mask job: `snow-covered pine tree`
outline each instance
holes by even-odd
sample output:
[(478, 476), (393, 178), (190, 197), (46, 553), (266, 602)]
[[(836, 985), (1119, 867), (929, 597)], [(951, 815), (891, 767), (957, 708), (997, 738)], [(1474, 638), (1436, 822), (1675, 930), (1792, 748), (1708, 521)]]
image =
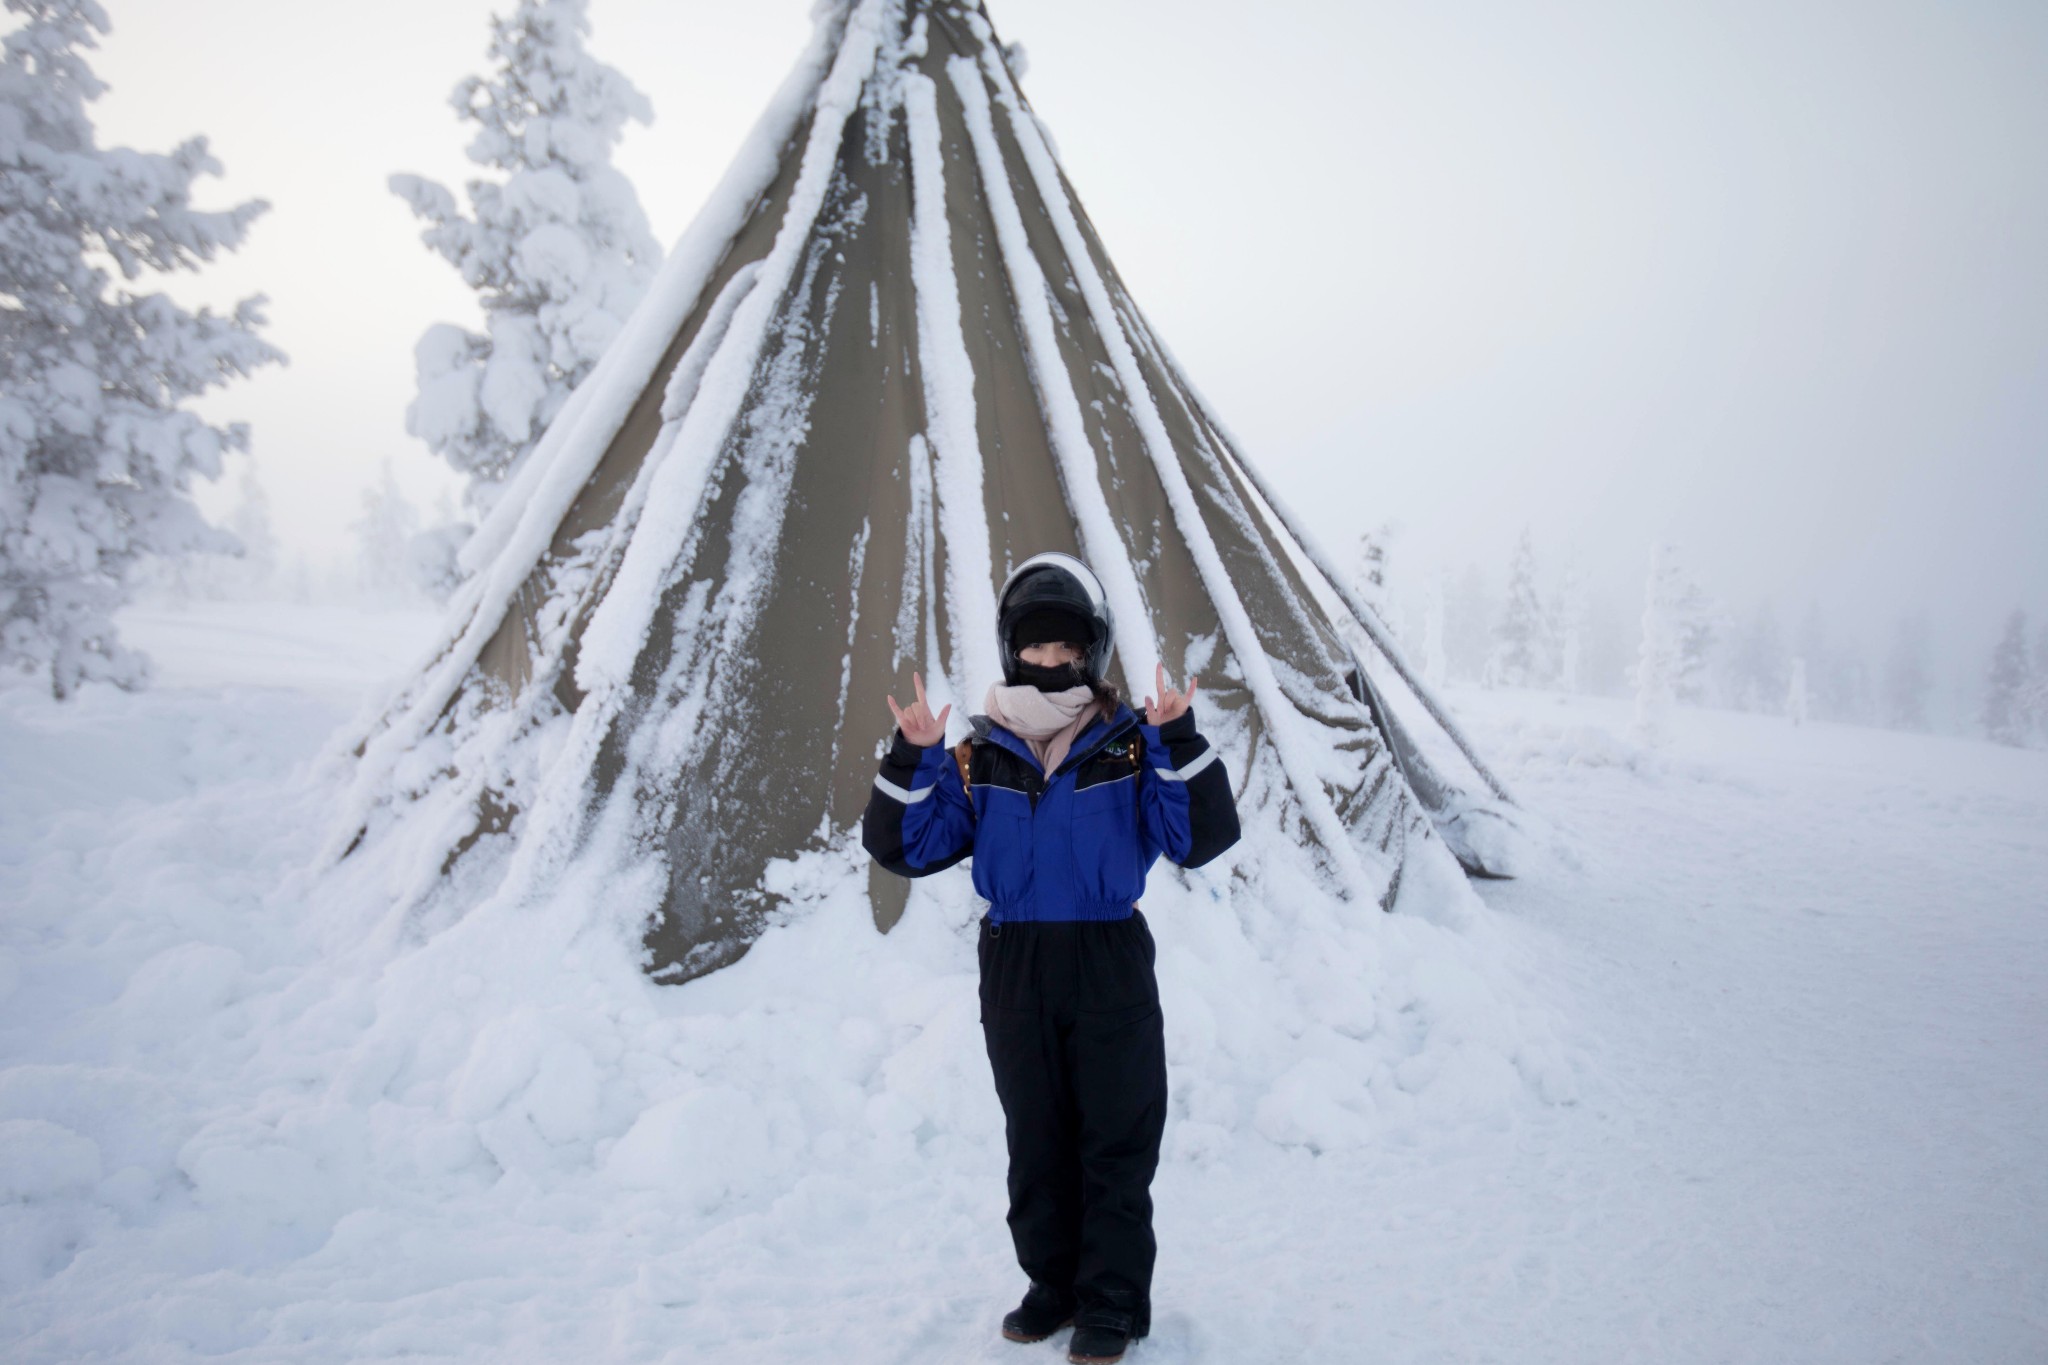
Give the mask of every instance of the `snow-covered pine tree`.
[(1679, 633), (1680, 666), (1676, 684), (1676, 695), (1679, 700), (1697, 705), (1705, 700), (1705, 679), (1722, 626), (1720, 616), (1712, 600), (1696, 582), (1677, 565), (1673, 548), (1669, 553), (1677, 578), (1677, 595), (1673, 605)]
[(444, 488), (438, 496), (431, 524), (413, 536), (407, 548), (411, 577), (414, 584), (426, 597), (437, 603), (446, 603), (463, 579), (458, 556), (472, 529), (458, 517), (448, 493)]
[(411, 548), (419, 527), (419, 514), (395, 480), (390, 459), (382, 462), (380, 481), (362, 494), (363, 515), (352, 525), (358, 540), (358, 588), (365, 597), (387, 605), (414, 600), (418, 588)]
[(1378, 528), (1359, 533), (1352, 583), (1353, 590), (1372, 611), (1379, 621), (1398, 637), (1388, 584), (1388, 559), (1394, 527), (1390, 524), (1384, 524)]
[(504, 178), (467, 182), (471, 214), (465, 217), (449, 189), (413, 174), (393, 174), (388, 183), (428, 225), (421, 237), (477, 290), (487, 324), (485, 335), (445, 322), (429, 327), (415, 347), (418, 394), (407, 410), (407, 429), (469, 479), (464, 499), (484, 510), (615, 336), (644, 293), (662, 257), (631, 184), (609, 161), (626, 121), (651, 122), (650, 102), (618, 70), (593, 58), (583, 47), (589, 27), (585, 0), (520, 0), (511, 18), (492, 17), (493, 76), (465, 78), (450, 97), (459, 117), (479, 127), (466, 155)]
[(1563, 571), (1561, 585), (1552, 615), (1556, 631), (1557, 685), (1567, 694), (1579, 694), (1583, 685), (1584, 639), (1590, 604), (1576, 554), (1568, 554)]
[(1804, 725), (1808, 718), (1808, 698), (1806, 660), (1802, 657), (1793, 657), (1790, 666), (1790, 678), (1785, 704), (1785, 713), (1795, 727)]
[(1687, 614), (1694, 591), (1678, 565), (1675, 547), (1661, 541), (1654, 549), (1645, 594), (1641, 644), (1634, 672), (1636, 695), (1631, 734), (1637, 742), (1651, 747), (1668, 739), (1669, 720), (1687, 664)]
[(2028, 742), (2032, 719), (2027, 710), (2027, 694), (2032, 678), (2026, 643), (2026, 620), (2024, 611), (2016, 610), (2008, 618), (2006, 628), (1993, 654), (1981, 718), (1987, 737), (2000, 744), (2023, 746)]
[(242, 499), (227, 516), (227, 528), (242, 544), (242, 554), (232, 575), (242, 596), (261, 596), (276, 578), (276, 555), (279, 551), (275, 530), (270, 529), (270, 497), (256, 475), (256, 466), (253, 461), (242, 473)]
[(1530, 531), (1525, 526), (1517, 542), (1510, 564), (1507, 602), (1494, 633), (1494, 641), (1487, 668), (1488, 680), (1502, 685), (1522, 687), (1542, 685), (1553, 680), (1548, 664), (1551, 651), (1552, 629), (1536, 586), (1535, 559)]
[(96, 0), (6, 0), (24, 22), (5, 36), (0, 69), (0, 669), (42, 676), (59, 699), (93, 679), (133, 688), (147, 680), (147, 659), (119, 643), (112, 620), (144, 558), (233, 548), (233, 537), (207, 524), (188, 495), (194, 476), (219, 477), (224, 450), (248, 448), (245, 424), (211, 425), (183, 406), (199, 394), (285, 356), (261, 338), (263, 296), (243, 300), (226, 316), (183, 309), (164, 294), (109, 290), (111, 266), (130, 282), (146, 271), (193, 270), (238, 245), (267, 204), (255, 199), (220, 212), (192, 207), (192, 181), (222, 171), (203, 136), (190, 138), (166, 155), (98, 146), (87, 106), (106, 90), (83, 56), (112, 25)]
[(1914, 615), (1900, 618), (1893, 647), (1887, 658), (1884, 683), (1884, 720), (1889, 727), (1909, 730), (1928, 729), (1928, 702), (1933, 690), (1929, 653), (1927, 622), (1923, 616)]
[(268, 498), (252, 461), (246, 462), (238, 482), (239, 500), (225, 520), (225, 528), (239, 545), (231, 552), (194, 555), (171, 562), (182, 569), (189, 566), (189, 573), (175, 575), (172, 586), (180, 598), (196, 593), (215, 600), (246, 600), (265, 596), (274, 585), (278, 571), (279, 543), (271, 523)]

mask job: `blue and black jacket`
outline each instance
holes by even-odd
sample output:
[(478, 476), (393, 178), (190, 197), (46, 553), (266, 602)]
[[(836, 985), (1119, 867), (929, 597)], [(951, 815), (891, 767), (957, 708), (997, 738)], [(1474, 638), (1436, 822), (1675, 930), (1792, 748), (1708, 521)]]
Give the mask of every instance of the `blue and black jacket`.
[(1048, 775), (1023, 740), (983, 715), (972, 716), (973, 735), (956, 749), (914, 745), (895, 729), (863, 818), (863, 845), (885, 869), (906, 877), (928, 876), (972, 855), (974, 889), (989, 902), (989, 923), (1116, 920), (1128, 917), (1144, 890), (1148, 870), (1161, 854), (1183, 867), (1201, 867), (1238, 841), (1240, 829), (1229, 780), (1219, 753), (1196, 731), (1192, 710), (1159, 727), (1145, 723), (1122, 703), (1083, 730), (1058, 768)]

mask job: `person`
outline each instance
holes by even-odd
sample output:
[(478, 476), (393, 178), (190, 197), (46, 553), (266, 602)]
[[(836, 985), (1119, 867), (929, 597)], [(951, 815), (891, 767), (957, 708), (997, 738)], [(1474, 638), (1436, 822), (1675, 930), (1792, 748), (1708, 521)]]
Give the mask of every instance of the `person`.
[(1152, 933), (1138, 905), (1150, 867), (1161, 856), (1188, 868), (1208, 863), (1237, 841), (1240, 829), (1226, 767), (1194, 724), (1195, 676), (1183, 694), (1168, 687), (1163, 665), (1140, 718), (1106, 679), (1115, 624), (1099, 580), (1078, 558), (1049, 552), (1019, 564), (998, 593), (997, 626), (1005, 677), (991, 685), (968, 738), (951, 752), (943, 744), (950, 703), (933, 716), (918, 672), (911, 706), (888, 699), (896, 724), (863, 818), (863, 845), (882, 867), (905, 877), (928, 876), (971, 856), (974, 889), (988, 902), (978, 934), (981, 1020), (1008, 1145), (1008, 1227), (1030, 1287), (1001, 1329), (1010, 1341), (1039, 1341), (1071, 1323), (1070, 1362), (1111, 1363), (1149, 1329), (1155, 1244), (1150, 1193), (1167, 1109), (1167, 1079)]

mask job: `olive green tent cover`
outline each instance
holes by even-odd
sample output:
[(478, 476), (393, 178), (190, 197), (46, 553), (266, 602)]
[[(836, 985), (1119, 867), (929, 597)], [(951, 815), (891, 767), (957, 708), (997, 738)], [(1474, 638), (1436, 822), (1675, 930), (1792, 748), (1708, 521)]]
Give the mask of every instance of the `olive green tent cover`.
[[(1205, 406), (1123, 287), (981, 7), (947, 0), (851, 0), (821, 11), (813, 41), (627, 327), (521, 467), (464, 553), (470, 572), (439, 647), (357, 733), (353, 787), (330, 857), (392, 857), (394, 892), (427, 921), (509, 888), (578, 885), (621, 906), (658, 980), (688, 979), (735, 960), (763, 930), (778, 902), (771, 864), (854, 836), (890, 723), (885, 693), (906, 697), (916, 668), (959, 734), (998, 669), (993, 594), (1011, 566), (1044, 549), (1078, 554), (1100, 574), (1117, 617), (1117, 681), (1141, 698), (1162, 661), (1176, 685), (1198, 672), (1200, 722), (1229, 760), (1246, 826), (1274, 835), (1345, 897), (1391, 909), (1436, 881), (1409, 875), (1419, 860), (1503, 872), (1513, 808), (1395, 646)], [(908, 884), (877, 872), (870, 887), (878, 928), (901, 914)], [(1442, 774), (1466, 765), (1489, 791), (1476, 794)]]

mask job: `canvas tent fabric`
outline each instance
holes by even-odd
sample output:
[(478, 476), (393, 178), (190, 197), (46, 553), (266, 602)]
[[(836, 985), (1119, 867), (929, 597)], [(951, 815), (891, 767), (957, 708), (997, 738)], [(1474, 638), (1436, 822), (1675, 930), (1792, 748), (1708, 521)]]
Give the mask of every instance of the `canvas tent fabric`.
[[(1341, 896), (1391, 909), (1419, 893), (1416, 867), (1502, 871), (1512, 808), (1441, 775), (1377, 690), (1376, 671), (1413, 690), (1435, 722), (1449, 720), (1388, 652), (1361, 659), (1326, 610), (1325, 564), (1202, 403), (1125, 289), (1028, 104), (983, 7), (940, 0), (854, 0), (821, 8), (812, 42), (642, 305), (464, 551), (472, 575), (452, 605), (445, 640), (357, 732), (352, 788), (329, 857), (396, 848), (400, 895), (425, 922), (503, 886), (578, 878), (642, 936), (656, 980), (687, 980), (735, 960), (771, 921), (778, 899), (767, 870), (799, 850), (854, 835), (888, 728), (885, 697), (923, 669), (935, 709), (950, 701), (963, 734), (968, 700), (999, 675), (993, 598), (1010, 567), (1046, 549), (1079, 555), (1101, 576), (1118, 622), (1113, 680), (1142, 697), (1162, 661), (1175, 681), (1200, 673), (1204, 730), (1229, 759), (1245, 818), (1273, 821)], [(902, 913), (906, 885), (882, 873), (870, 885), (880, 929)]]

